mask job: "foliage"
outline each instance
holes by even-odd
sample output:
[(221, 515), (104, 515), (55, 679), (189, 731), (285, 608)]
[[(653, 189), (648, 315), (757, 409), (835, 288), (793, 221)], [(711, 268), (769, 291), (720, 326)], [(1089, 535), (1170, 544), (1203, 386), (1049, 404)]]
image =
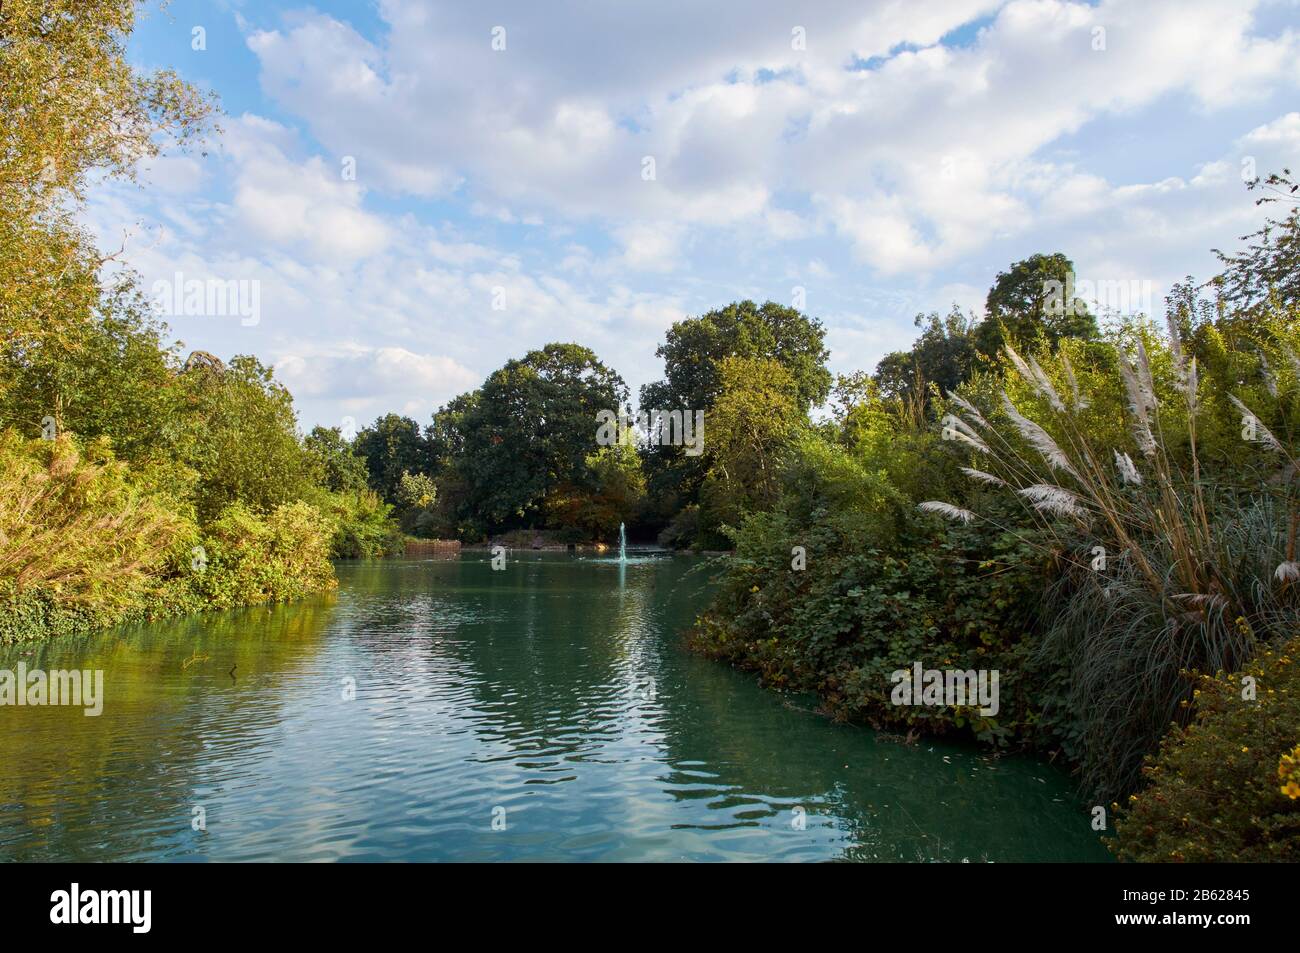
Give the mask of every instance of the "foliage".
[[(1069, 290), (1074, 286), (1074, 264), (1065, 254), (1056, 253), (1050, 255), (1036, 254), (1013, 264), (1007, 271), (998, 273), (986, 299), (986, 319), (974, 332), (975, 347), (984, 355), (994, 358), (1008, 344), (1029, 348), (1043, 346), (1053, 349), (1062, 338), (1092, 339), (1097, 333), (1096, 319), (1089, 313), (1087, 303), (1072, 296)], [(1050, 286), (1052, 282), (1057, 283), (1058, 292)]]
[(942, 392), (956, 389), (967, 381), (978, 366), (979, 354), (975, 342), (979, 324), (955, 307), (944, 318), (936, 313), (915, 316), (915, 325), (924, 329), (910, 350), (888, 353), (877, 365), (874, 380), (883, 395), (911, 401), (927, 399), (931, 385), (936, 385)]
[(587, 457), (586, 464), (594, 482), (584, 490), (567, 483), (557, 486), (548, 493), (543, 505), (547, 525), (560, 527), (562, 541), (575, 543), (593, 539), (608, 542), (617, 538), (619, 525), (637, 520), (644, 499), (645, 487), (638, 455), (634, 446), (626, 443), (601, 448)]
[(139, 605), (157, 575), (163, 571), (169, 550), (193, 535), (193, 527), (162, 499), (143, 493), (130, 482), (127, 466), (116, 461), (103, 443), (93, 444), (84, 452), (66, 435), (54, 440), (25, 441), (11, 431), (0, 434), (0, 589), (10, 598), (9, 611), (38, 592), (89, 619), (113, 621)]
[(226, 368), (198, 366), (181, 375), (192, 417), (203, 438), (195, 441), (188, 464), (199, 473), (196, 503), (200, 519), (205, 522), (233, 503), (244, 502), (263, 511), (302, 497), (313, 485), (311, 460), (297, 436), (292, 397), (274, 378), (271, 370), (252, 357), (236, 356)]
[(331, 492), (357, 492), (367, 488), (368, 472), (365, 460), (355, 452), (338, 427), (328, 428), (317, 425), (304, 439), (303, 444), (314, 468), (315, 480)]
[[(622, 466), (606, 467), (607, 459), (596, 452), (597, 413), (621, 411), (629, 397), (626, 384), (588, 349), (575, 344), (553, 343), (510, 362), (489, 376), (477, 393), (459, 398), (436, 414), (431, 440), (441, 458), (437, 468), (440, 490), (445, 492), (444, 520), (470, 539), (518, 527), (608, 529), (609, 518), (594, 511), (610, 508), (599, 497), (610, 491), (609, 480)], [(630, 485), (625, 480), (618, 492), (625, 493)]]
[[(794, 384), (799, 415), (826, 400), (832, 379), (824, 364), (829, 356), (824, 344), (825, 330), (818, 320), (771, 301), (758, 305), (748, 299), (674, 324), (655, 353), (665, 362), (665, 379), (642, 387), (640, 398), (642, 412), (675, 410), (704, 411), (707, 422), (723, 388), (722, 363), (727, 357), (775, 361), (787, 371)], [(685, 506), (697, 502), (701, 485), (712, 463), (708, 443), (702, 456), (688, 456), (680, 446), (669, 445), (652, 448), (645, 454), (648, 494), (663, 521)]]
[(0, 249), (0, 423), (34, 436), (48, 415), (61, 431), (70, 427), (66, 412), (82, 415), (73, 428), (91, 437), (107, 433), (105, 415), (116, 414), (115, 445), (130, 456), (150, 441), (147, 424), (167, 390), (154, 391), (166, 358), (158, 352), (154, 331), (142, 321), (130, 279), (105, 293), (98, 275), (106, 261), (78, 221), (77, 210), (89, 178), (133, 178), (139, 162), (170, 146), (184, 148), (201, 140), (211, 127), (213, 103), (170, 71), (143, 73), (131, 65), (124, 49), (136, 15), (136, 0), (16, 0), (0, 5)]
[(1196, 718), (1187, 726), (1174, 729), (1161, 744), (1158, 754), (1148, 759), (1143, 771), (1149, 787), (1128, 799), (1108, 845), (1121, 859), (1142, 862), (1271, 862), (1300, 860), (1300, 789), (1293, 779), (1300, 738), (1300, 640), (1293, 638), (1277, 647), (1267, 648), (1238, 674), (1222, 672), (1199, 678), (1195, 694)]
[(770, 509), (779, 495), (779, 473), (783, 453), (805, 421), (794, 377), (779, 362), (768, 359), (729, 357), (719, 362), (720, 392), (705, 420), (708, 426), (705, 442), (712, 462), (700, 493), (702, 528), (699, 544), (713, 549), (723, 544), (716, 531), (725, 524), (738, 524), (745, 513)]
[[(291, 396), (255, 358), (236, 358), (227, 366), (211, 356), (183, 367), (166, 327), (155, 319), (133, 273), (105, 267), (121, 253), (102, 255), (79, 220), (88, 182), (111, 178), (132, 179), (139, 164), (169, 148), (188, 148), (213, 130), (214, 101), (167, 71), (144, 73), (129, 63), (125, 46), (137, 14), (135, 0), (17, 1), (0, 4), (0, 273), (0, 615), (0, 641), (86, 631), (122, 621), (247, 602), (292, 598), (333, 584), (329, 545), (369, 553), (391, 544), (395, 529), (383, 504), (366, 495), (334, 496), (319, 483), (355, 493), (359, 486), (338, 442), (299, 440)], [(302, 500), (320, 500), (336, 521)]]
[(405, 540), (399, 527), (393, 518), (393, 508), (370, 489), (333, 492), (319, 491), (311, 494), (309, 500), (334, 526), (330, 550), (332, 558), (372, 558), (399, 555), (405, 551)]
[(1226, 269), (1211, 282), (1222, 300), (1244, 316), (1256, 317), (1297, 306), (1300, 302), (1300, 200), (1297, 196), (1298, 184), (1293, 181), (1290, 168), (1271, 175), (1264, 179), (1255, 179), (1248, 187), (1265, 192), (1255, 204), (1283, 203), (1290, 207), (1283, 219), (1271, 219), (1259, 230), (1241, 239), (1249, 243), (1244, 250), (1228, 254), (1215, 248), (1215, 253)]
[(281, 504), (263, 517), (241, 501), (231, 504), (208, 526), (204, 539), (206, 569), (196, 574), (195, 587), (207, 604), (218, 608), (291, 600), (337, 585), (329, 560), (333, 527), (314, 506), (301, 501)]
[[(758, 670), (769, 684), (819, 692), (832, 712), (885, 726), (933, 733), (970, 732), (982, 740), (1000, 744), (1033, 742), (1038, 711), (1031, 655), (1041, 562), (1015, 535), (977, 527), (944, 526), (896, 512), (898, 535), (879, 537), (883, 544), (861, 534), (862, 521), (821, 507), (810, 526), (784, 511), (750, 516), (735, 537), (736, 554), (728, 560), (717, 600), (692, 634), (695, 648)], [(1000, 712), (987, 718), (971, 707), (941, 708), (891, 705), (891, 674), (918, 662), (927, 668), (1000, 669)], [(792, 551), (798, 545), (806, 551), (806, 569), (795, 569)], [(887, 486), (878, 488), (878, 503), (893, 506)]]
[(134, 25), (137, 0), (7, 0), (0, 12), (0, 208), (46, 204), (64, 191), (79, 195), (91, 170), (132, 178), (140, 160), (158, 155), (166, 142), (181, 146), (201, 138), (212, 115), (212, 102), (169, 70), (142, 73), (129, 62), (125, 42)]
[(429, 464), (428, 446), (417, 423), (409, 418), (387, 413), (357, 435), (353, 449), (364, 461), (369, 477), (369, 485), (388, 503), (399, 505), (398, 493), (403, 474), (425, 472)]
[[(1300, 410), (1300, 388), (1294, 380), (1273, 381), (1268, 417), (1256, 418), (1229, 388), (1237, 382), (1202, 377), (1175, 329), (1166, 347), (1140, 325), (1116, 332), (1119, 374), (1095, 373), (1079, 378), (1064, 347), (1054, 359), (1023, 358), (1010, 346), (1006, 352), (1017, 372), (994, 410), (954, 396), (946, 431), (962, 455), (974, 458), (966, 472), (977, 482), (1002, 488), (1049, 538), (1062, 563), (1062, 577), (1046, 594), (1054, 621), (1045, 636), (1042, 654), (1063, 663), (1062, 732), (1066, 751), (1080, 763), (1088, 789), (1107, 799), (1134, 786), (1144, 753), (1151, 750), (1186, 696), (1180, 671), (1237, 670), (1263, 641), (1300, 625), (1300, 602), (1287, 577), (1295, 559), (1300, 506), (1296, 499), (1294, 454), (1269, 430)], [(1198, 422), (1215, 411), (1201, 401), (1215, 391), (1222, 406), (1238, 406), (1260, 439), (1239, 448), (1235, 483), (1205, 481), (1197, 444)], [(1127, 435), (1093, 421), (1099, 407), (1107, 418), (1127, 421)], [(966, 520), (976, 515), (950, 506), (947, 511)], [(1127, 397), (1127, 415), (1115, 404), (1120, 393)]]

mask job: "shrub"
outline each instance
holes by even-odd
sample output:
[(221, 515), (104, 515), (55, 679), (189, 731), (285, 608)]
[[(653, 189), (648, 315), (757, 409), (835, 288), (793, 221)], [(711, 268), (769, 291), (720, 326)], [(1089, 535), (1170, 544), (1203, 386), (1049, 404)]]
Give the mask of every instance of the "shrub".
[[(736, 555), (725, 558), (716, 602), (691, 633), (695, 650), (759, 671), (768, 685), (820, 692), (831, 712), (889, 727), (920, 728), (931, 733), (970, 732), (982, 740), (1000, 743), (1035, 741), (1037, 673), (1030, 658), (1043, 566), (1032, 549), (1010, 532), (971, 526), (946, 526), (925, 518), (906, 522), (892, 546), (880, 547), (880, 540), (861, 534), (861, 520), (833, 510), (819, 510), (806, 522), (780, 512), (752, 515), (735, 534)], [(971, 707), (895, 706), (891, 701), (891, 673), (917, 662), (928, 668), (1000, 671), (1000, 710), (996, 716), (981, 716)], [(792, 567), (792, 548), (805, 547), (806, 569)]]
[(0, 435), (0, 600), (0, 640), (11, 641), (52, 633), (79, 631), (116, 622), (141, 609), (148, 595), (166, 570), (170, 551), (194, 533), (193, 523), (175, 513), (167, 500), (144, 492), (132, 484), (127, 466), (114, 460), (102, 442), (89, 445), (85, 455), (66, 434), (53, 441), (26, 441), (11, 431)]
[[(1294, 775), (1300, 741), (1300, 638), (1293, 638), (1278, 648), (1266, 650), (1238, 675), (1221, 673), (1199, 678), (1196, 719), (1186, 727), (1173, 729), (1162, 742), (1158, 755), (1148, 758), (1143, 773), (1150, 786), (1131, 796), (1106, 844), (1123, 860), (1146, 862), (1221, 862), (1300, 861), (1300, 789)], [(1253, 699), (1250, 692), (1246, 678), (1254, 679)]]
[(311, 495), (311, 503), (325, 514), (334, 525), (330, 548), (332, 558), (371, 558), (402, 554), (406, 541), (391, 517), (393, 507), (384, 502), (376, 492), (368, 490), (318, 493)]
[(679, 511), (658, 535), (658, 543), (665, 548), (684, 549), (693, 546), (700, 534), (700, 507), (695, 504), (689, 504)]
[(334, 524), (314, 507), (301, 501), (278, 506), (264, 517), (241, 503), (230, 504), (208, 528), (203, 541), (207, 565), (193, 583), (208, 604), (218, 608), (290, 600), (337, 585), (329, 560)]

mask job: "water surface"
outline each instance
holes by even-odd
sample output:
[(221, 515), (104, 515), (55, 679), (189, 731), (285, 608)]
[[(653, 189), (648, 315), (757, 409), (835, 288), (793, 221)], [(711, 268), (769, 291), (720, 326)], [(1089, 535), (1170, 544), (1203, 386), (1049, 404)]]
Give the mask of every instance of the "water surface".
[[(102, 668), (105, 680), (105, 712), (95, 719), (69, 708), (0, 708), (0, 860), (476, 860), (861, 860), (1106, 860), (1067, 778), (1036, 759), (991, 757), (976, 748), (926, 742), (909, 747), (818, 716), (810, 700), (765, 691), (750, 676), (684, 652), (678, 633), (707, 602), (706, 580), (691, 557), (642, 558), (627, 565), (562, 555), (521, 554), (494, 572), (486, 553), (449, 559), (341, 563), (339, 592), (287, 606), (211, 614), (36, 645), (0, 648), (0, 668)], [(207, 830), (193, 829), (198, 807)]]

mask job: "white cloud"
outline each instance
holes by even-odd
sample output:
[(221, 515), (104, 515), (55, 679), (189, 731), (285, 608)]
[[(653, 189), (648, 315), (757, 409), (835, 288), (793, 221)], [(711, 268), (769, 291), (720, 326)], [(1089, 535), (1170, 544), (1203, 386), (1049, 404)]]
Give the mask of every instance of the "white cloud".
[[(508, 49), (494, 53), (484, 17), (470, 6), (380, 0), (385, 29), (370, 36), (327, 14), (306, 9), (243, 28), (268, 105), (283, 121), (248, 113), (229, 122), (220, 150), (205, 164), (189, 157), (153, 163), (149, 196), (115, 187), (96, 197), (89, 217), (106, 244), (116, 247), (123, 224), (145, 223), (130, 256), (148, 280), (175, 272), (261, 280), (264, 321), (254, 330), (188, 320), (177, 331), (219, 354), (254, 350), (292, 375), (308, 414), (337, 417), (337, 404), (386, 400), (394, 407), (441, 400), (438, 382), (476, 377), (548, 340), (580, 340), (637, 385), (656, 376), (652, 351), (669, 323), (743, 295), (788, 300), (791, 284), (807, 285), (811, 310), (827, 318), (835, 363), (869, 367), (883, 352), (911, 341), (913, 311), (978, 305), (996, 270), (1034, 251), (1065, 251), (1091, 276), (1175, 281), (1260, 220), (1239, 180), (1247, 157), (1264, 173), (1300, 159), (1300, 114), (1273, 109), (1300, 84), (1296, 31), (1271, 27), (1276, 6), (1191, 0), (873, 2), (829, 2), (795, 14), (776, 0), (755, 0), (741, 18), (699, 5), (508, 4), (492, 18), (508, 27)], [(396, 382), (392, 393), (368, 393), (367, 372)], [(343, 157), (355, 159), (356, 180), (341, 176)], [(805, 50), (790, 45), (794, 26), (808, 37)], [(654, 179), (643, 178), (645, 156), (654, 157)]]

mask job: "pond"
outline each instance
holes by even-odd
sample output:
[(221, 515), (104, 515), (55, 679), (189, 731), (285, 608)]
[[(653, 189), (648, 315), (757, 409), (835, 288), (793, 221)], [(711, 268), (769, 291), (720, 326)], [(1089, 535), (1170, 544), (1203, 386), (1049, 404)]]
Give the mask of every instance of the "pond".
[(515, 553), (496, 571), (487, 552), (449, 558), (340, 563), (338, 592), (294, 604), (211, 614), (120, 629), (90, 637), (0, 648), (0, 669), (103, 669), (105, 702), (97, 718), (70, 707), (0, 707), (0, 860), (357, 861), (669, 861), (782, 860), (1105, 861), (1107, 857), (1067, 776), (1041, 761), (926, 740), (909, 746), (818, 715), (812, 699), (766, 691), (751, 676), (687, 653), (679, 633), (707, 603), (709, 582), (698, 558), (644, 554), (628, 563), (563, 554)]

